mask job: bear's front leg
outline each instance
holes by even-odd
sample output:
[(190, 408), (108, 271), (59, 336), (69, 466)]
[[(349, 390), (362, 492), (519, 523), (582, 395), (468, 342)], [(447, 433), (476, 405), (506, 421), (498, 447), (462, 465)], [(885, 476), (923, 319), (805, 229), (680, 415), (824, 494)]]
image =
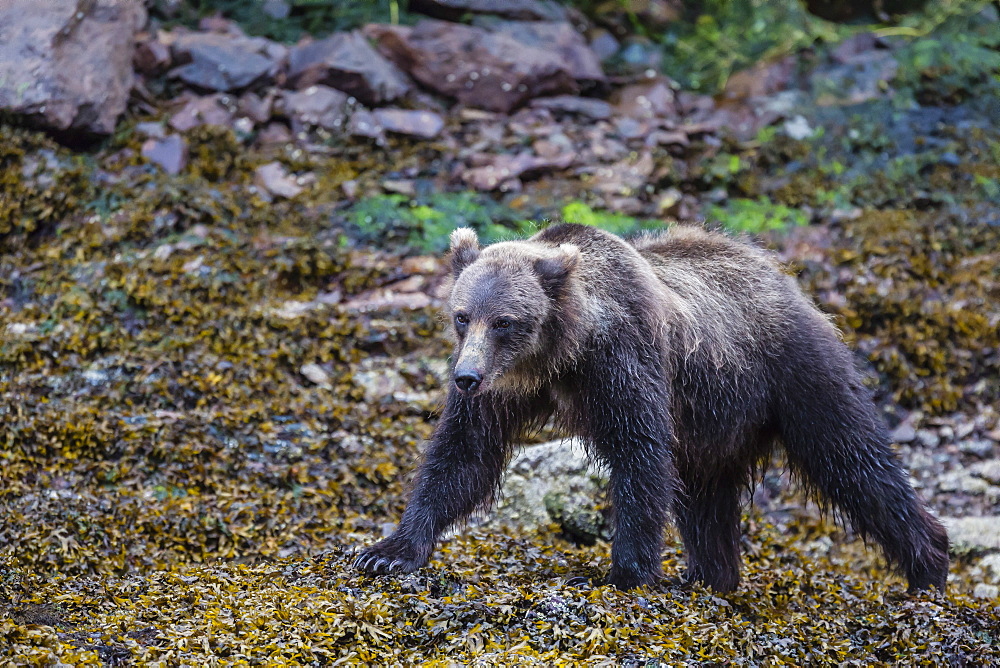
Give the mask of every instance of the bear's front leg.
[(592, 443), (597, 453), (610, 469), (610, 497), (614, 520), (614, 535), (612, 547), (612, 567), (606, 582), (624, 590), (656, 582), (660, 578), (664, 530), (678, 489), (678, 478), (674, 463), (673, 440), (669, 410), (669, 392), (657, 351), (643, 348), (630, 342), (619, 342), (604, 350), (595, 352), (579, 383), (582, 390), (578, 410), (582, 435)]
[(528, 401), (512, 402), (488, 395), (466, 396), (452, 388), (440, 422), (430, 442), (419, 470), (407, 507), (395, 532), (384, 540), (361, 551), (354, 564), (357, 569), (371, 573), (410, 573), (426, 564), (441, 533), (454, 523), (466, 517), (478, 508), (489, 505), (494, 498), (511, 451), (511, 440), (521, 429), (532, 410)]

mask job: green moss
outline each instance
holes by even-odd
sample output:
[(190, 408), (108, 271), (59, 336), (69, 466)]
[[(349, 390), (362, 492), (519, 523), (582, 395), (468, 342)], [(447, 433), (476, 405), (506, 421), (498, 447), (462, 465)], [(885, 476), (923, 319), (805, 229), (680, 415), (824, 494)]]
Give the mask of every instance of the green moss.
[(730, 230), (757, 234), (766, 231), (783, 229), (792, 225), (804, 225), (808, 223), (808, 217), (800, 210), (773, 203), (764, 198), (755, 200), (743, 198), (732, 198), (723, 205), (711, 205), (706, 212), (706, 221), (720, 224)]

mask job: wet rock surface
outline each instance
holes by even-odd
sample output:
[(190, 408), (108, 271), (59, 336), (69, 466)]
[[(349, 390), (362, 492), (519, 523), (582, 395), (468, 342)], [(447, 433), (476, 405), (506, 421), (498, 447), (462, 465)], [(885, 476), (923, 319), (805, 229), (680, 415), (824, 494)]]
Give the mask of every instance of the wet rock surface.
[(56, 131), (69, 131), (105, 135), (113, 131), (119, 117), (124, 113), (132, 83), (133, 36), (144, 26), (146, 15), (141, 3), (126, 3), (104, 0), (91, 3), (82, 12), (75, 0), (53, 0), (49, 2), (34, 2), (27, 0), (11, 0), (3, 7), (3, 20), (0, 24), (0, 108), (25, 117), (43, 127)]

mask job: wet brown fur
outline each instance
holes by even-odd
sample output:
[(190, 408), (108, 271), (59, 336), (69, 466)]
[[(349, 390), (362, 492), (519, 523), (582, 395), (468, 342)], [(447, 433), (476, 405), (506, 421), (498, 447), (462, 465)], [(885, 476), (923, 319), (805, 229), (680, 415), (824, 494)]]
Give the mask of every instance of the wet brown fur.
[(689, 576), (726, 592), (738, 585), (740, 495), (777, 443), (783, 446), (789, 465), (820, 502), (837, 510), (859, 533), (881, 545), (888, 559), (908, 577), (911, 588), (945, 587), (948, 539), (941, 525), (922, 507), (889, 445), (887, 433), (838, 333), (764, 251), (690, 226), (626, 241), (590, 227), (557, 224), (527, 240), (499, 243), (481, 250), (472, 230), (458, 230), (452, 236), (452, 281), (449, 314), (455, 324), (456, 355), (452, 372), (482, 377), (471, 392), (452, 386), (444, 413), (426, 454), (398, 531), (358, 556), (358, 567), (375, 572), (409, 572), (425, 564), (441, 531), (478, 508), (491, 504), (517, 438), (552, 415), (570, 432), (581, 436), (610, 472), (610, 497), (616, 518), (609, 582), (623, 588), (652, 583), (660, 576), (663, 528), (672, 511), (685, 543)]

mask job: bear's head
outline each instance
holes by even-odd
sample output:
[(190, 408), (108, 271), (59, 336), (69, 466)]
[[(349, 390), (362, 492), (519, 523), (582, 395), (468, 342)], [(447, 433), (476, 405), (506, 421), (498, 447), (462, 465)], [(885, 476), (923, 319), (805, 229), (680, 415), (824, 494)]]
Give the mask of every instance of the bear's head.
[(458, 390), (469, 395), (491, 391), (523, 391), (542, 371), (547, 347), (559, 344), (551, 339), (557, 337), (559, 320), (565, 314), (564, 303), (568, 298), (570, 280), (580, 258), (580, 250), (570, 243), (557, 247), (530, 241), (501, 242), (480, 249), (475, 231), (462, 227), (452, 232), (450, 260), (453, 283), (448, 305), (456, 340), (453, 379)]

